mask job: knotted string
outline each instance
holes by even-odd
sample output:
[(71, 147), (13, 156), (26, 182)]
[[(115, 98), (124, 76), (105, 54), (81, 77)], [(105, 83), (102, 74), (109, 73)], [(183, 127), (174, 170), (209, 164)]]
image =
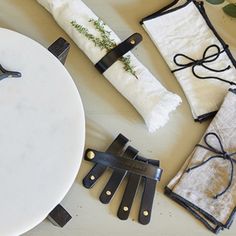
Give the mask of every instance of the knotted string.
[[(203, 54), (202, 59), (196, 60), (184, 54), (179, 53), (174, 56), (173, 60), (176, 65), (180, 67), (180, 68), (170, 71), (173, 73), (177, 71), (185, 69), (189, 67), (193, 67), (191, 69), (194, 76), (200, 79), (214, 79), (219, 80), (223, 82), (229, 83), (231, 85), (236, 85), (236, 83), (220, 78), (216, 76), (199, 76), (195, 71), (196, 66), (201, 66), (210, 71), (215, 72), (223, 72), (230, 69), (231, 67), (229, 64), (226, 68), (220, 69), (215, 69), (211, 68), (205, 64), (215, 61), (216, 60), (217, 60), (221, 53), (223, 53), (225, 50), (226, 49), (220, 50), (219, 45), (213, 44), (206, 48)], [(180, 63), (176, 60), (179, 58), (181, 58), (181, 57), (186, 59), (191, 62), (185, 63)], [(212, 48), (216, 50), (216, 53), (210, 54), (212, 55), (207, 56), (208, 50), (212, 49)]]
[[(235, 154), (236, 156), (236, 152), (230, 153), (226, 152), (221, 141), (219, 137), (216, 133), (212, 132), (208, 132), (204, 137), (204, 141), (206, 145), (206, 146), (199, 144), (195, 145), (202, 148), (203, 148), (217, 154), (210, 157), (206, 160), (199, 164), (189, 168), (185, 171), (188, 173), (194, 169), (198, 168), (201, 166), (214, 159), (222, 159), (230, 162), (230, 164), (231, 168), (229, 181), (226, 188), (221, 192), (215, 195), (214, 198), (216, 199), (220, 196), (221, 196), (228, 191), (228, 190), (232, 184), (234, 173), (234, 163), (236, 163), (236, 161), (233, 157)], [(209, 136), (215, 136), (219, 144), (220, 148), (220, 150), (214, 147), (210, 144), (209, 144), (208, 140), (207, 140)]]

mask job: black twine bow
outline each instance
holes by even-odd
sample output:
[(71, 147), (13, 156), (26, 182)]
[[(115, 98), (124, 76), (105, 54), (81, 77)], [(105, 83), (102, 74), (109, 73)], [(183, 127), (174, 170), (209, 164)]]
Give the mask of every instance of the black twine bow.
[[(213, 44), (206, 48), (203, 54), (202, 59), (196, 60), (184, 54), (179, 53), (174, 56), (173, 60), (176, 65), (180, 67), (180, 68), (170, 71), (173, 73), (180, 70), (185, 69), (189, 67), (193, 67), (191, 69), (194, 76), (200, 79), (215, 79), (219, 80), (223, 82), (229, 83), (231, 85), (236, 85), (236, 83), (214, 76), (208, 76), (202, 77), (204, 76), (199, 76), (195, 71), (195, 67), (197, 66), (201, 66), (210, 71), (215, 72), (223, 72), (230, 69), (232, 67), (229, 65), (223, 69), (215, 69), (211, 68), (208, 66), (206, 66), (206, 64), (214, 61), (217, 60), (221, 53), (223, 53), (225, 50), (226, 49), (220, 50), (219, 45)], [(186, 59), (191, 62), (185, 63), (181, 63), (176, 60), (179, 58), (181, 58), (182, 57)], [(208, 50), (210, 50), (212, 48), (216, 49), (216, 53), (214, 53), (208, 56), (207, 55)]]
[[(221, 192), (215, 195), (214, 198), (216, 199), (220, 196), (227, 192), (230, 187), (232, 184), (234, 173), (234, 163), (236, 163), (236, 161), (233, 157), (235, 154), (236, 156), (236, 152), (230, 153), (229, 153), (225, 151), (222, 143), (219, 137), (216, 133), (212, 132), (208, 132), (204, 137), (204, 141), (207, 146), (206, 146), (199, 144), (195, 145), (197, 146), (206, 149), (216, 154), (210, 157), (206, 160), (199, 164), (187, 169), (186, 172), (188, 173), (194, 169), (198, 168), (198, 167), (202, 166), (208, 162), (214, 159), (221, 159), (229, 161), (231, 166), (231, 169), (229, 181), (227, 187)], [(220, 150), (219, 150), (211, 145), (209, 143), (207, 139), (210, 135), (213, 136), (215, 136), (218, 141), (220, 146)]]

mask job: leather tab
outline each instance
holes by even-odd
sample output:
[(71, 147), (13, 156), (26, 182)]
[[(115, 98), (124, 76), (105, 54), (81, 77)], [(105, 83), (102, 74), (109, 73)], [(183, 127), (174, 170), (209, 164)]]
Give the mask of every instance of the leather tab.
[(127, 39), (118, 45), (110, 51), (99, 61), (95, 64), (95, 68), (102, 74), (112, 65), (125, 54), (131, 50), (136, 46), (142, 41), (142, 37), (141, 34), (137, 33), (135, 33), (132, 35)]
[[(139, 216), (138, 220), (141, 224), (145, 225), (149, 223), (151, 218), (151, 214), (152, 210), (153, 202), (155, 194), (157, 181), (152, 179), (146, 178), (144, 178), (144, 188), (142, 196), (142, 198), (139, 211)], [(148, 163), (156, 166), (159, 167), (159, 163), (160, 164), (158, 160), (148, 160)]]
[(145, 178), (144, 183), (144, 189), (141, 202), (139, 213), (139, 217), (138, 219), (139, 223), (143, 224), (144, 225), (148, 224), (150, 222), (152, 209), (154, 196), (155, 194), (157, 181), (153, 180), (154, 179)]
[(55, 225), (60, 227), (64, 227), (72, 218), (70, 214), (69, 214), (60, 204), (56, 206), (49, 214), (47, 218)]
[(64, 39), (60, 37), (60, 38), (57, 39), (53, 44), (49, 46), (48, 50), (56, 57), (57, 57), (59, 61), (63, 64), (65, 64), (66, 59), (69, 52), (70, 46), (70, 44)]
[[(90, 171), (85, 177), (83, 180), (83, 183), (84, 187), (88, 188), (92, 188), (96, 182), (106, 170), (107, 168), (107, 166), (102, 165), (104, 164), (97, 163)], [(119, 134), (115, 140), (113, 142), (108, 148), (106, 151), (106, 152), (114, 154), (120, 154), (120, 153), (123, 149), (129, 140), (124, 136), (121, 134)], [(86, 159), (88, 151), (85, 154), (85, 159)]]
[(129, 177), (127, 185), (120, 205), (117, 214), (118, 218), (122, 220), (127, 220), (129, 216), (130, 211), (135, 197), (137, 191), (141, 178), (141, 176), (136, 174), (130, 174)]
[[(151, 165), (140, 160), (141, 157), (136, 157), (140, 159), (135, 160), (131, 160), (123, 157), (111, 154), (112, 153), (102, 152), (96, 151), (92, 149), (87, 149), (86, 151), (85, 158), (86, 160), (101, 164), (104, 166), (110, 167), (114, 169), (125, 170), (131, 172), (131, 173), (146, 177), (157, 180), (159, 181), (161, 177), (162, 173), (162, 169), (153, 165)], [(94, 157), (93, 158), (89, 158), (89, 153), (94, 153)]]
[[(126, 170), (114, 170), (110, 178), (102, 192), (100, 196), (100, 201), (105, 204), (108, 204), (114, 195), (119, 186), (124, 178), (126, 176), (127, 172)], [(137, 155), (138, 151), (130, 146), (126, 149), (126, 150), (123, 155), (123, 158), (135, 159), (136, 155)]]

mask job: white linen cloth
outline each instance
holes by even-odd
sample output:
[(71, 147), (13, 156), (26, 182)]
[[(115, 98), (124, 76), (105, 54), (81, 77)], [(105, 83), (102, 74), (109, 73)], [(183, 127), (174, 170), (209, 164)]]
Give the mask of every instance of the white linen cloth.
[[(152, 132), (165, 125), (169, 118), (169, 113), (176, 109), (176, 108), (180, 103), (182, 98), (168, 91), (130, 52), (125, 55), (130, 55), (131, 59), (131, 63), (134, 67), (138, 79), (130, 73), (124, 70), (122, 62), (118, 61), (114, 63), (111, 67), (104, 72), (104, 75), (109, 82), (134, 106), (144, 119), (149, 131)], [(89, 32), (97, 37), (100, 37), (93, 24), (88, 20), (92, 19), (97, 20), (98, 18), (81, 0), (36, 0), (42, 5), (52, 14), (58, 24), (62, 27), (78, 46), (89, 58), (95, 65), (100, 59), (106, 55), (107, 51), (96, 47), (94, 43), (76, 30), (71, 23), (73, 21), (87, 28)], [(111, 32), (110, 37), (118, 44), (121, 42), (117, 35), (107, 26), (105, 26), (107, 31)]]
[[(198, 146), (194, 150), (175, 177), (170, 182), (167, 187), (166, 194), (189, 210), (194, 215), (199, 219), (211, 230), (215, 233), (224, 228), (229, 228), (236, 212), (236, 155), (231, 155), (235, 162), (233, 163), (234, 169), (232, 182), (228, 190), (216, 199), (214, 197), (224, 191), (229, 181), (232, 169), (229, 160), (221, 158), (216, 158), (211, 160), (203, 165), (191, 170), (190, 172), (186, 172), (186, 170), (200, 164), (208, 159), (209, 157), (217, 155), (216, 153)], [(206, 131), (206, 134), (212, 132), (216, 133), (220, 139), (224, 149), (228, 154), (236, 152), (236, 128), (235, 124), (236, 116), (236, 86), (233, 92), (229, 91), (225, 98), (223, 103), (220, 109)], [(207, 140), (208, 143), (216, 149), (221, 151), (220, 143), (214, 136), (210, 135)], [(202, 138), (200, 144), (206, 146), (206, 144)]]
[[(171, 71), (180, 68), (173, 61), (175, 55), (181, 53), (196, 60), (202, 59), (205, 49), (209, 46), (215, 44), (222, 50), (223, 46), (222, 44), (213, 32), (200, 12), (197, 6), (198, 3), (190, 0), (184, 0), (185, 4), (173, 11), (174, 7), (173, 6), (169, 12), (166, 10), (164, 14), (158, 15), (151, 19), (147, 19), (142, 22), (144, 28), (154, 43), (161, 53), (164, 59), (168, 65)], [(230, 85), (215, 79), (200, 79), (194, 76), (192, 72), (192, 68), (190, 67), (174, 72), (174, 73), (183, 90), (190, 105), (193, 116), (196, 120), (201, 116), (218, 110)], [(223, 72), (213, 72), (206, 69), (201, 66), (196, 66), (196, 73), (201, 76), (216, 76), (228, 81), (236, 82), (236, 69), (226, 52), (222, 52), (217, 60), (204, 64), (209, 67), (216, 69), (223, 69), (229, 66), (232, 68)], [(181, 57), (176, 60), (182, 63), (192, 62)], [(212, 49), (208, 51), (208, 55), (214, 54), (216, 51)]]

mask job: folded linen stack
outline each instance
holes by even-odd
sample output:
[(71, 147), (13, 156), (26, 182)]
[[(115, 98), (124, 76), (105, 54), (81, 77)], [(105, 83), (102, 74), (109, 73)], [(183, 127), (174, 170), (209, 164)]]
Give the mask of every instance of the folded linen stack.
[(186, 161), (181, 169), (168, 185), (165, 192), (168, 196), (192, 213), (195, 217), (201, 221), (212, 231), (216, 233), (225, 228), (229, 228), (232, 223), (236, 210), (236, 174), (234, 170), (236, 163), (236, 128), (235, 124), (236, 116), (236, 86), (230, 90), (226, 96), (222, 106), (213, 120), (200, 143), (195, 148), (193, 152)]
[[(103, 74), (107, 79), (136, 109), (144, 119), (149, 131), (152, 132), (165, 125), (169, 118), (169, 113), (176, 109), (181, 101), (180, 97), (168, 91), (129, 51), (122, 60), (118, 60), (103, 73)], [(106, 46), (110, 47), (111, 46), (119, 45), (121, 42), (117, 35), (94, 14), (81, 0), (36, 0), (42, 5), (51, 13), (57, 22), (67, 33), (94, 64), (101, 60), (108, 52)], [(108, 40), (102, 42), (103, 44), (100, 43), (103, 39)], [(107, 44), (104, 47), (104, 42)]]
[(217, 33), (208, 18), (202, 2), (191, 0), (184, 0), (184, 4), (180, 5), (178, 0), (175, 0), (168, 6), (149, 16), (144, 18), (141, 22), (144, 28), (149, 35), (156, 46), (160, 51), (167, 64), (176, 77), (184, 92), (191, 108), (194, 119), (200, 121), (214, 115), (220, 107), (229, 87), (236, 82), (236, 63), (231, 54), (228, 47)]

